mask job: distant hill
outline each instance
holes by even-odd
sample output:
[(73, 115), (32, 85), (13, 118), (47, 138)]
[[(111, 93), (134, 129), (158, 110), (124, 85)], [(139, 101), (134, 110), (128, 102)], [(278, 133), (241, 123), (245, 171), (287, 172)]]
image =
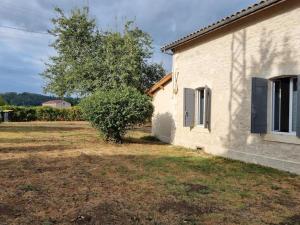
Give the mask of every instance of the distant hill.
[[(46, 101), (59, 99), (59, 98), (51, 96), (48, 96), (39, 94), (24, 92), (25, 93), (7, 92), (5, 93), (0, 93), (0, 96), (2, 96), (5, 102), (10, 105), (23, 106), (41, 106), (43, 102), (47, 102)], [(69, 102), (73, 105), (77, 105), (79, 101), (79, 99), (75, 98), (64, 98), (65, 101)]]

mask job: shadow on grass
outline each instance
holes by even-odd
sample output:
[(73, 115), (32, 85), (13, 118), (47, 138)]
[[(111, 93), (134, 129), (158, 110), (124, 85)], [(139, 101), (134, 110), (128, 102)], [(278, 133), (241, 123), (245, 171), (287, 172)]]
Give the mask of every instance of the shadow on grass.
[(144, 136), (140, 138), (130, 137), (125, 137), (123, 141), (124, 141), (125, 145), (126, 143), (129, 144), (138, 144), (155, 145), (167, 145), (167, 144), (162, 142), (155, 137), (153, 136)]
[(23, 146), (5, 147), (0, 147), (0, 154), (3, 153), (28, 153), (41, 152), (60, 151), (72, 149), (76, 149), (75, 147), (67, 145), (45, 145), (35, 146), (31, 146), (25, 145), (27, 146)]
[[(33, 138), (0, 138), (0, 144), (6, 143), (11, 144), (25, 144), (40, 143), (52, 141), (52, 142), (54, 141), (58, 141), (61, 139), (50, 138), (52, 139), (47, 138), (41, 139), (42, 138), (37, 139)], [(0, 148), (1, 150), (1, 146)]]

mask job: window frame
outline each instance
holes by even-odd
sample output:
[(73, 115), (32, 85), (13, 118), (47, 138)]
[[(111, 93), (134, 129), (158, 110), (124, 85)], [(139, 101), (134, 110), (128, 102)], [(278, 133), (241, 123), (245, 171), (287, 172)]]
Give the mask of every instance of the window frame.
[[(200, 87), (196, 89), (196, 117), (195, 119), (197, 128), (198, 127), (205, 128), (206, 118), (206, 106), (207, 98), (206, 87)], [(200, 106), (200, 97), (202, 90), (203, 92), (203, 98), (204, 96), (203, 105), (203, 121), (202, 125), (200, 122), (201, 120), (200, 117), (201, 119), (200, 111), (201, 113)]]
[[(294, 85), (294, 80), (297, 79), (297, 76), (292, 76), (288, 77), (282, 77), (272, 80), (272, 124), (271, 129), (272, 133), (278, 134), (282, 134), (296, 136), (296, 131), (293, 131), (293, 105), (294, 97), (293, 99)], [(279, 130), (275, 130), (275, 99), (276, 81), (281, 81), (279, 80), (284, 78), (289, 78), (289, 132), (286, 132), (280, 131), (281, 121), (281, 100), (282, 102), (281, 95), (281, 88), (280, 90), (280, 94), (279, 99), (280, 103), (279, 108)], [(299, 113), (298, 111), (297, 114)]]

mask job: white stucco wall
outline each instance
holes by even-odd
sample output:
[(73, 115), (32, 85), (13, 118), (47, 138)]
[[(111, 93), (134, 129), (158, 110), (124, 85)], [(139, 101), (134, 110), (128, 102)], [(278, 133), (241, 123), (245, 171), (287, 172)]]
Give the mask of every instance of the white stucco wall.
[[(176, 49), (173, 58), (173, 75), (178, 73), (178, 93), (173, 95), (174, 109), (174, 124), (172, 144), (193, 148), (203, 147), (207, 152), (249, 162), (257, 163), (300, 174), (300, 141), (296, 136), (280, 135), (273, 135), (270, 130), (268, 135), (255, 135), (250, 133), (251, 103), (251, 77), (257, 77), (270, 78), (285, 75), (300, 75), (300, 1), (291, 0), (279, 6), (249, 17), (226, 28), (205, 37), (198, 41)], [(210, 88), (212, 93), (211, 110), (211, 131), (199, 127), (183, 128), (183, 89), (202, 87), (206, 85)], [(169, 104), (170, 100), (159, 95), (168, 95), (159, 91), (154, 100), (155, 105), (160, 101), (159, 105)], [(269, 110), (269, 128), (272, 114)], [(271, 108), (271, 101), (269, 101), (269, 109)]]
[(173, 114), (175, 110), (174, 106), (175, 106), (172, 95), (172, 83), (170, 82), (164, 86), (165, 87), (161, 89), (156, 92), (153, 97), (154, 112), (152, 120), (152, 134), (164, 142), (171, 143), (173, 142), (175, 122), (174, 121), (174, 116)]

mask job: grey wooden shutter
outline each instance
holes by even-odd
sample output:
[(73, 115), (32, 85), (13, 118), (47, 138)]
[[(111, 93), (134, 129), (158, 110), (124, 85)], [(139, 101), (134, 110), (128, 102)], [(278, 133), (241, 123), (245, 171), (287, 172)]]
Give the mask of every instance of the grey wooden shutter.
[(183, 115), (184, 127), (190, 127), (194, 126), (195, 110), (195, 90), (193, 89), (188, 88), (184, 88), (184, 100)]
[(210, 131), (211, 119), (211, 90), (207, 87), (205, 87), (205, 100), (206, 98), (205, 107), (205, 128), (208, 128)]
[(297, 137), (299, 137), (300, 139), (300, 76), (298, 76), (297, 87), (297, 108), (296, 123), (297, 123), (296, 126), (296, 133)]
[(267, 131), (267, 114), (268, 92), (268, 80), (262, 78), (258, 78), (254, 77), (253, 79), (252, 77), (252, 92), (251, 113), (251, 133), (266, 133)]

